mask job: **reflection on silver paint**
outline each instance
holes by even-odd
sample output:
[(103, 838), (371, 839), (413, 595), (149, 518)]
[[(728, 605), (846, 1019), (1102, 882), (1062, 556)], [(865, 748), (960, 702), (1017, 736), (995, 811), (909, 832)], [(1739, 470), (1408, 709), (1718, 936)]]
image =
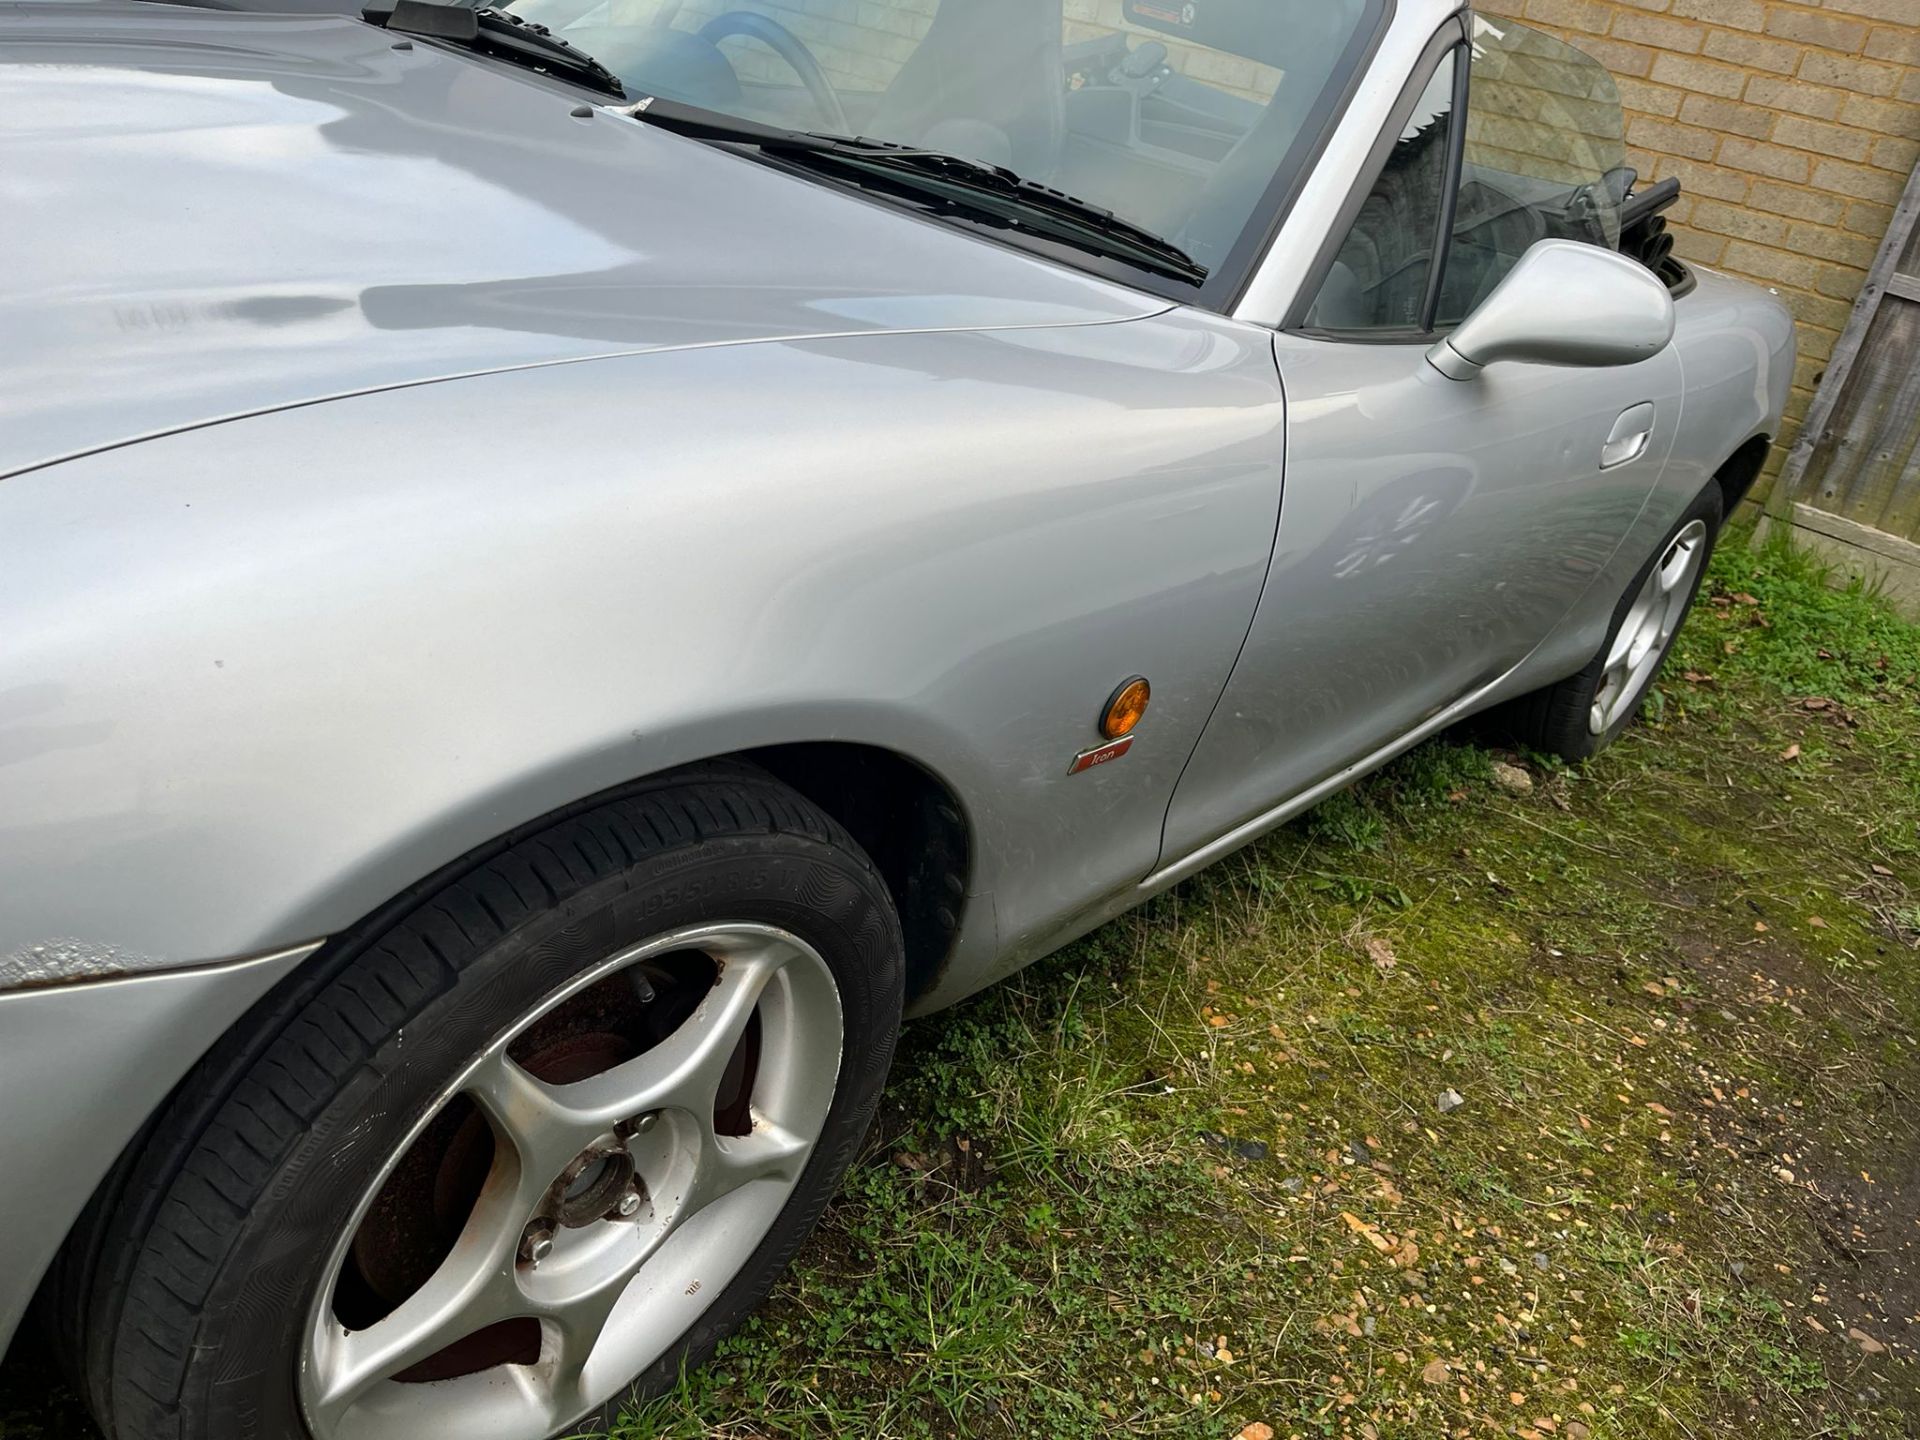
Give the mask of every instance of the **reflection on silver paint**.
[(0, 317), (0, 474), (128, 439), (285, 404), (445, 376), (624, 352), (805, 335), (1113, 320), (1166, 309), (1164, 302), (1007, 250), (601, 111), (588, 123), (568, 115), (579, 96), (424, 45), (396, 52), (385, 32), (350, 18), (200, 12), (167, 6), (76, 0), (9, 7), (0, 96), (0, 215), (59, 215), (58, 224), (8, 224)]
[[(1220, 707), (1185, 775), (1168, 821), (1164, 859), (1171, 861), (1384, 746), (1517, 665), (1567, 615), (1617, 550), (1656, 484), (1681, 422), (1681, 366), (1674, 351), (1639, 366), (1593, 372), (1519, 364), (1495, 365), (1469, 384), (1446, 379), (1427, 363), (1424, 344), (1357, 346), (1283, 335), (1277, 349), (1290, 404), (1289, 466), (1279, 542), (1253, 631)], [(1642, 460), (1601, 473), (1603, 440), (1624, 408), (1656, 401), (1662, 419)]]

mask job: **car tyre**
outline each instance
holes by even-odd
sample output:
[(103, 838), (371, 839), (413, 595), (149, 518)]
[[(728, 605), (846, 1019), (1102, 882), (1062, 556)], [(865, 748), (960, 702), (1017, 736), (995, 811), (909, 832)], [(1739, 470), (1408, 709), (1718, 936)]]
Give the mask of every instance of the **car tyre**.
[(1532, 749), (1573, 762), (1587, 759), (1613, 744), (1640, 713), (1698, 593), (1722, 523), (1722, 491), (1717, 483), (1707, 486), (1669, 530), (1627, 586), (1614, 611), (1605, 641), (1590, 663), (1577, 674), (1497, 708), (1489, 717), (1488, 729)]
[[(110, 1440), (349, 1439), (444, 1435), (526, 1440), (609, 1423), (623, 1402), (667, 1389), (753, 1310), (804, 1241), (856, 1155), (879, 1101), (901, 1018), (904, 962), (900, 926), (881, 876), (849, 835), (820, 809), (753, 767), (724, 764), (663, 777), (514, 839), (329, 946), (214, 1049), (118, 1166), (63, 1255), (54, 1302), (89, 1404)], [(583, 1137), (578, 1155), (547, 1183), (547, 1171)], [(516, 1409), (499, 1395), (551, 1389)], [(500, 1364), (523, 1366), (515, 1385), (501, 1385)], [(486, 1294), (465, 1313), (446, 1298)], [(493, 1320), (524, 1301), (530, 1316)]]

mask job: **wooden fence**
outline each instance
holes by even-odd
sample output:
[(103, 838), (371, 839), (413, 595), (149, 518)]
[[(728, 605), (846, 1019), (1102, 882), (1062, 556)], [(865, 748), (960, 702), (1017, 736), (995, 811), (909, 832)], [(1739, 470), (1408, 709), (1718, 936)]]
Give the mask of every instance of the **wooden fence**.
[(1800, 538), (1881, 580), (1898, 604), (1920, 616), (1920, 171), (1914, 171), (1890, 229), (1768, 507), (1773, 519), (1789, 521)]

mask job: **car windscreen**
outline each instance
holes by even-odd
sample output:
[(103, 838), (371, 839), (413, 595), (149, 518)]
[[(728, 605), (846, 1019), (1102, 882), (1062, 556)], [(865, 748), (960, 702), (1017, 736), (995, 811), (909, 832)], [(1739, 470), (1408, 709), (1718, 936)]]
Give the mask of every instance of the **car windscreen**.
[(662, 97), (763, 124), (923, 147), (997, 165), (1110, 210), (1121, 219), (1181, 246), (1209, 269), (1218, 267), (1296, 174), (1365, 53), (1380, 0), (1238, 0), (1231, 6), (1135, 0), (510, 0), (502, 8), (549, 28), (617, 73), (630, 94)]

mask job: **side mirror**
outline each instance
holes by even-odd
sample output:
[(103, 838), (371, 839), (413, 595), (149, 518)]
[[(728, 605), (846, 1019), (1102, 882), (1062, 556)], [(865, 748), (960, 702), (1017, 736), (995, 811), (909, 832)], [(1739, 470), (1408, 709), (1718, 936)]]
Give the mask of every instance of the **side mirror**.
[(1671, 342), (1676, 326), (1675, 305), (1665, 285), (1639, 262), (1596, 246), (1565, 240), (1546, 240), (1533, 245), (1476, 311), (1428, 352), (1428, 360), (1449, 380), (1474, 380), (1487, 366), (1503, 361), (1590, 368), (1631, 365), (1654, 357)]

